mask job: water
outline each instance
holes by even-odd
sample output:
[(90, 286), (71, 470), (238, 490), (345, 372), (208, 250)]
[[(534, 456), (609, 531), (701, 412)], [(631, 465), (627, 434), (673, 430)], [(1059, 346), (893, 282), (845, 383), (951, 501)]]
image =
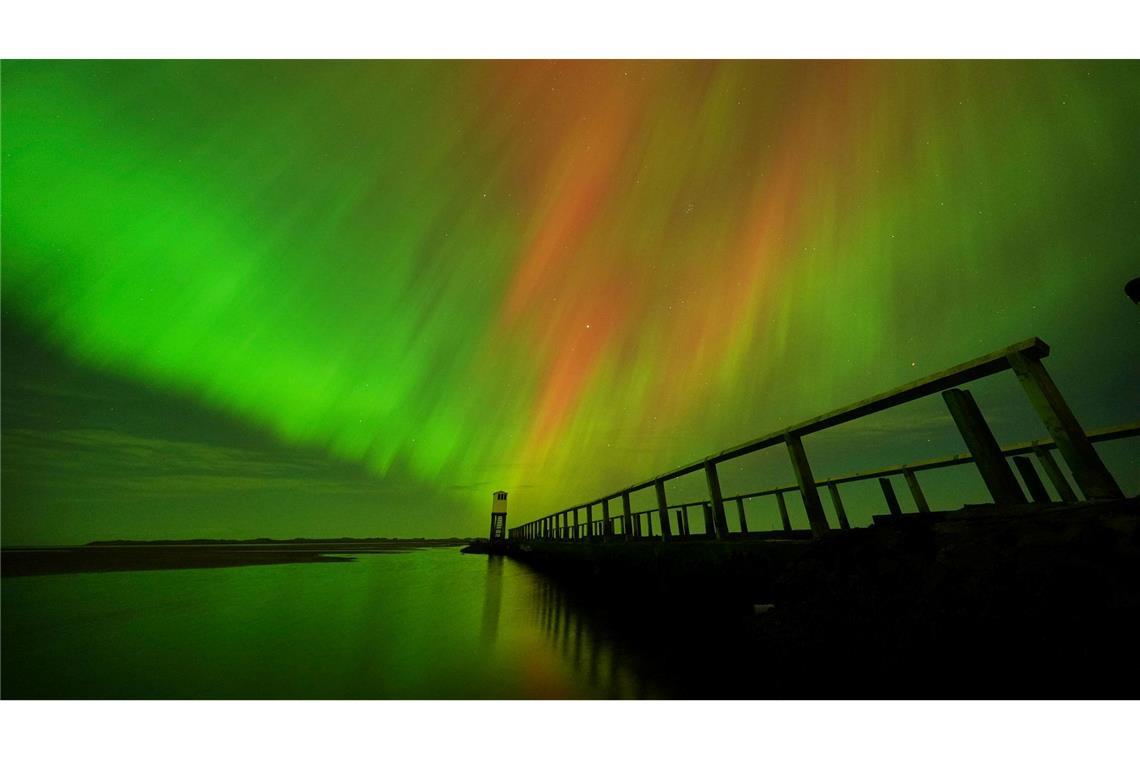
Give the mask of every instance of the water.
[(2, 581), (2, 696), (8, 698), (607, 698), (669, 696), (669, 686), (641, 662), (630, 643), (613, 634), (603, 618), (574, 604), (558, 586), (510, 559), (460, 554), (456, 548), (355, 555), (355, 562), (254, 566), (232, 568), (98, 573), (9, 578)]

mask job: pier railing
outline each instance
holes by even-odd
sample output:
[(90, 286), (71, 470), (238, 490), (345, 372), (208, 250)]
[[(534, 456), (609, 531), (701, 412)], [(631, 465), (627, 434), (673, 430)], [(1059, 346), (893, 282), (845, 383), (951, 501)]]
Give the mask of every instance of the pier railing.
[[(594, 500), (510, 528), (509, 537), (517, 541), (575, 541), (657, 539), (666, 541), (689, 534), (689, 509), (701, 508), (707, 535), (721, 540), (749, 534), (743, 500), (768, 496), (775, 497), (785, 536), (794, 537), (821, 536), (830, 529), (818, 491), (826, 487), (840, 528), (849, 527), (838, 485), (878, 478), (890, 514), (902, 514), (890, 477), (902, 475), (919, 512), (931, 511), (917, 476), (919, 472), (974, 463), (996, 506), (1051, 500), (1028, 454), (1032, 453), (1063, 502), (1077, 502), (1079, 498), (1051, 454), (1054, 449), (1061, 455), (1085, 501), (1120, 499), (1124, 495), (1094, 448), (1092, 443), (1140, 435), (1140, 422), (1085, 433), (1041, 362), (1051, 350), (1040, 338), (1032, 338), (892, 390), (746, 442)], [(816, 480), (803, 446), (803, 437), (940, 392), (969, 453)], [(971, 393), (957, 386), (1007, 371), (1013, 372), (1051, 436), (1002, 448), (998, 444)], [(786, 447), (797, 482), (765, 490), (726, 496), (722, 494), (717, 465), (774, 446)], [(682, 504), (667, 504), (665, 482), (703, 470), (710, 498)], [(811, 531), (792, 531), (784, 494), (799, 491)], [(631, 508), (631, 493), (650, 488), (655, 490), (657, 507), (634, 512)], [(740, 529), (730, 532), (724, 503), (735, 502)], [(1014, 475), (1010, 459), (1025, 483), (1029, 498)]]

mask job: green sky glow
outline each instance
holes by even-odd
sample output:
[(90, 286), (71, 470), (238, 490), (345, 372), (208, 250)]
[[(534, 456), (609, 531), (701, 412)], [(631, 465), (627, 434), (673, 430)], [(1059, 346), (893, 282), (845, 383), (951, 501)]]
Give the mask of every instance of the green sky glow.
[[(239, 62), (4, 62), (3, 71), (4, 542), (85, 540), (113, 535), (450, 535), (482, 532), (491, 489), (507, 489), (518, 520), (583, 500), (728, 445), (1034, 334), (1054, 345), (1053, 372), (1089, 426), (1127, 421), (1140, 407), (1137, 314), (1120, 289), (1137, 271), (1140, 230), (1140, 66), (1133, 63)], [(875, 441), (887, 463), (908, 455), (917, 440), (958, 450), (952, 431), (927, 434), (943, 413), (932, 407)], [(841, 444), (819, 444), (824, 465), (845, 469)]]

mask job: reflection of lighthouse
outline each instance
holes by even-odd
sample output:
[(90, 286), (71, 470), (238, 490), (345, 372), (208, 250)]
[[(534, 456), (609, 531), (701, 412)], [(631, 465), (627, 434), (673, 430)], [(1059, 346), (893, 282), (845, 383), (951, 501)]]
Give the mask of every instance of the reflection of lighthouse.
[(490, 539), (492, 543), (503, 541), (506, 535), (507, 493), (504, 491), (495, 491), (493, 496), (491, 516)]

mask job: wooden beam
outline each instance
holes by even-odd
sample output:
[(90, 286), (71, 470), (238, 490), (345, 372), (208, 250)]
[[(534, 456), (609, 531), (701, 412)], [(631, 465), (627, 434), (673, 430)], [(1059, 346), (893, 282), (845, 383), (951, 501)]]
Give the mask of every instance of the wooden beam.
[(850, 525), (837, 487), (834, 483), (829, 483), (828, 488), (831, 500), (837, 516), (840, 527), (844, 530), (850, 529)]
[(630, 491), (623, 491), (621, 495), (624, 521), (623, 540), (628, 541), (632, 539), (633, 535), (633, 522), (631, 514)]
[(1049, 478), (1057, 492), (1061, 502), (1066, 503), (1076, 503), (1078, 498), (1048, 449), (1041, 446), (1034, 446), (1034, 453), (1046, 474)]
[(1024, 456), (1018, 456), (1013, 458), (1014, 463), (1034, 503), (1050, 503), (1052, 500), (1049, 495), (1029, 458)]
[(904, 477), (917, 508), (920, 513), (929, 513), (930, 509), (925, 495), (915, 473), (911, 469), (904, 467), (903, 472)]
[(1054, 440), (1058, 450), (1068, 465), (1080, 489), (1088, 500), (1103, 500), (1124, 499), (1123, 492), (1096, 452), (1062, 395), (1038, 357), (1022, 352), (1010, 356), (1010, 363), (1031, 403)]
[(785, 532), (789, 533), (793, 530), (791, 524), (785, 498), (783, 492), (776, 492), (775, 494), (783, 528)]
[(967, 391), (953, 389), (944, 392), (942, 396), (970, 452), (986, 486), (997, 505), (1026, 504), (1025, 498), (999, 446), (972, 395)]
[(735, 499), (737, 506), (738, 518), (741, 533), (745, 535), (749, 532), (743, 501), (743, 499), (739, 497)]
[[(654, 484), (661, 526), (662, 540), (667, 541), (671, 536), (668, 514), (668, 507), (664, 483), (664, 479), (657, 479)], [(649, 535), (652, 536), (652, 525), (650, 522), (649, 529)]]
[(880, 478), (879, 483), (888, 507), (890, 514), (896, 516), (902, 516), (902, 511), (899, 502), (893, 488), (891, 481), (887, 478)]
[[(706, 508), (706, 531), (718, 539), (726, 539), (729, 533), (717, 467), (716, 463), (710, 460), (705, 463), (705, 474), (711, 503)], [(711, 525), (709, 524), (711, 516)]]
[(784, 439), (796, 477), (813, 536), (817, 538), (825, 534), (829, 529), (812, 473), (801, 440), (799, 436), (788, 434)]

